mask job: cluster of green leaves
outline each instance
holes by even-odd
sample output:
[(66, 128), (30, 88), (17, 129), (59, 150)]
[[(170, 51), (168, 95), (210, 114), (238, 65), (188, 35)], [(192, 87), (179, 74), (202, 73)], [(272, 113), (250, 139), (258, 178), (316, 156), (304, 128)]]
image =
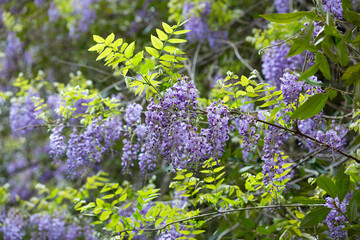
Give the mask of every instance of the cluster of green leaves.
[[(349, 190), (353, 188), (357, 185), (358, 176), (351, 174), (351, 168), (347, 167), (345, 172), (345, 164), (338, 171), (335, 177), (335, 181), (325, 176), (321, 176), (316, 179), (317, 186), (322, 190), (321, 195), (328, 194), (332, 199), (338, 198), (340, 202), (343, 201), (346, 195), (349, 194)], [(347, 207), (347, 212), (345, 213), (347, 221), (346, 224), (346, 231), (347, 229), (350, 237), (357, 236), (360, 232), (360, 227), (356, 224), (358, 221), (358, 214), (357, 212), (360, 205), (360, 190), (356, 190), (351, 193), (351, 197), (349, 203)], [(302, 228), (310, 228), (316, 226), (324, 220), (325, 220), (331, 209), (326, 207), (319, 207), (307, 213), (307, 214), (302, 220), (300, 226)], [(304, 203), (315, 203), (313, 204), (324, 202), (323, 199), (310, 199), (303, 197), (298, 197), (293, 199), (293, 202)], [(350, 172), (350, 176), (346, 173), (349, 171)]]
[[(309, 82), (309, 77), (315, 75), (319, 70), (329, 82), (324, 85), (327, 86), (326, 93), (319, 93), (310, 98), (301, 106), (296, 110), (292, 116), (293, 119), (304, 119), (309, 118), (319, 113), (324, 107), (327, 101), (336, 97), (337, 93), (332, 87), (332, 84), (344, 82), (347, 85), (358, 85), (357, 77), (359, 70), (358, 64), (347, 67), (350, 61), (348, 52), (359, 53), (353, 46), (358, 44), (359, 40), (359, 34), (354, 35), (352, 29), (360, 26), (357, 21), (360, 17), (360, 15), (352, 11), (350, 1), (344, 0), (343, 5), (345, 17), (349, 22), (348, 30), (344, 33), (340, 32), (338, 25), (336, 25), (332, 16), (328, 12), (326, 15), (319, 9), (307, 12), (300, 12), (281, 14), (277, 14), (261, 15), (268, 20), (277, 23), (292, 22), (297, 21), (302, 18), (306, 17), (314, 21), (320, 21), (323, 26), (323, 30), (313, 40), (314, 24), (312, 23), (308, 24), (294, 39), (287, 57), (298, 55), (305, 51), (309, 51), (315, 54), (315, 64), (302, 73), (298, 80), (308, 80), (308, 84), (317, 84)], [(333, 63), (345, 69), (340, 79), (335, 79), (335, 76), (331, 74), (330, 67), (329, 58)], [(317, 107), (313, 108), (315, 102)]]
[[(241, 206), (244, 202), (243, 193), (238, 186), (226, 184), (224, 184), (225, 178), (225, 166), (219, 165), (219, 162), (213, 159), (209, 159), (203, 163), (202, 170), (199, 171), (199, 176), (195, 177), (193, 172), (189, 172), (185, 169), (177, 172), (177, 176), (172, 180), (177, 180), (170, 183), (170, 188), (174, 188), (178, 192), (183, 192), (182, 196), (187, 197), (194, 206), (200, 205), (206, 203), (216, 209), (223, 208), (227, 208), (230, 206)], [(235, 197), (235, 200), (230, 198)]]
[[(188, 58), (183, 57), (184, 52), (172, 45), (186, 42), (187, 40), (175, 37), (185, 34), (189, 30), (178, 30), (185, 22), (172, 26), (162, 22), (163, 30), (156, 29), (157, 36), (151, 35), (151, 39), (152, 47), (145, 47), (145, 51), (151, 56), (144, 56), (144, 50), (134, 54), (135, 46), (135, 41), (129, 44), (125, 42), (120, 38), (114, 41), (115, 35), (111, 34), (105, 39), (94, 34), (94, 40), (98, 43), (89, 49), (89, 51), (97, 51), (99, 54), (97, 60), (105, 59), (105, 65), (114, 68), (118, 67), (121, 62), (123, 65), (119, 70), (126, 80), (130, 87), (136, 88), (135, 94), (141, 95), (145, 90), (147, 99), (154, 93), (160, 93), (160, 90), (172, 83), (181, 76), (177, 71), (185, 66), (180, 61), (184, 61)], [(126, 77), (129, 70), (133, 77)], [(135, 75), (140, 75), (140, 78)]]

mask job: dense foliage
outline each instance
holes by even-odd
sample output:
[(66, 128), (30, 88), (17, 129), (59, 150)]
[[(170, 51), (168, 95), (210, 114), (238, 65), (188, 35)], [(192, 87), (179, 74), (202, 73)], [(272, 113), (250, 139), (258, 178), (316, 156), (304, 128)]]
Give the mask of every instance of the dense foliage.
[(276, 0), (272, 1), (202, 0), (139, 1), (83, 0), (0, 0), (0, 188), (0, 238), (7, 240), (30, 239), (66, 240), (79, 239), (349, 239), (359, 239), (360, 175), (360, 23), (360, 2), (348, 0)]

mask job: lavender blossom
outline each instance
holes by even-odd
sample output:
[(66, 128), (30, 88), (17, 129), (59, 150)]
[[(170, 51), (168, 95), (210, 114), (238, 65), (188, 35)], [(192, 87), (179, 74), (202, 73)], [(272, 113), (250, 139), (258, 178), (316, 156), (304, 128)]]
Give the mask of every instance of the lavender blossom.
[(42, 214), (38, 213), (33, 215), (30, 218), (30, 224), (38, 231), (32, 231), (32, 238), (35, 239), (40, 238), (38, 239), (60, 240), (65, 234), (66, 229), (65, 224), (61, 219), (56, 217), (52, 217), (46, 214)]
[(17, 137), (22, 136), (26, 136), (34, 130), (37, 125), (41, 125), (44, 121), (36, 118), (37, 114), (35, 112), (35, 107), (33, 102), (31, 99), (32, 93), (28, 93), (28, 94), (23, 100), (19, 99), (15, 99), (10, 108), (10, 125), (12, 132), (13, 136)]
[(325, 207), (327, 207), (331, 209), (330, 213), (327, 215), (326, 220), (328, 226), (331, 233), (331, 237), (334, 239), (345, 239), (347, 235), (347, 233), (345, 229), (344, 231), (345, 226), (344, 224), (346, 221), (346, 217), (345, 217), (347, 205), (348, 205), (348, 199), (344, 199), (341, 203), (337, 197), (334, 199), (330, 197), (327, 197)]
[(341, 19), (343, 14), (342, 1), (340, 0), (323, 0), (323, 10), (327, 12), (333, 13), (337, 19)]
[[(281, 83), (280, 78), (283, 74), (284, 69), (299, 69), (304, 61), (304, 56), (298, 55), (291, 57), (285, 58), (290, 49), (289, 45), (283, 44), (279, 45), (281, 46), (276, 46), (271, 48), (262, 55), (262, 72), (269, 83), (280, 88)], [(276, 45), (276, 42), (272, 42), (271, 45)]]
[(289, 11), (289, 0), (275, 0), (274, 3), (275, 6), (278, 13), (288, 13)]
[(56, 5), (53, 2), (50, 4), (50, 8), (48, 10), (49, 22), (55, 22), (59, 19), (60, 15), (59, 9), (58, 9)]
[(125, 118), (126, 124), (130, 126), (135, 124), (136, 123), (140, 120), (141, 114), (142, 109), (143, 109), (141, 105), (134, 103), (130, 105), (126, 108)]
[(50, 135), (50, 153), (49, 151), (50, 157), (54, 160), (56, 160), (60, 158), (62, 154), (66, 151), (67, 146), (65, 142), (66, 138), (62, 135), (62, 132), (65, 127), (63, 124), (59, 124), (61, 125), (55, 127), (52, 129), (52, 133)]
[(13, 208), (9, 210), (5, 219), (0, 220), (0, 230), (3, 234), (3, 239), (6, 240), (22, 240), (25, 235), (25, 222), (23, 218), (20, 214), (16, 212), (17, 211)]
[(224, 151), (224, 147), (226, 142), (229, 138), (229, 134), (232, 129), (232, 125), (229, 125), (231, 116), (227, 107), (221, 103), (217, 103), (216, 101), (209, 106), (207, 110), (207, 114), (209, 125), (209, 127), (206, 132), (206, 136), (208, 143), (209, 148), (208, 151), (216, 158), (221, 156)]

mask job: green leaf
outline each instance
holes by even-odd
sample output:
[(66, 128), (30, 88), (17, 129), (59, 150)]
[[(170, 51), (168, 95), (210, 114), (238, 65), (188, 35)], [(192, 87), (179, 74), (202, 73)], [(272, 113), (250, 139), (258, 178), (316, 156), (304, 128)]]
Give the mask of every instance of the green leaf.
[(330, 25), (332, 26), (328, 25), (325, 25), (324, 32), (325, 34), (336, 37), (342, 39), (343, 37), (335, 27), (336, 26)]
[(99, 218), (99, 220), (103, 222), (109, 218), (112, 212), (110, 211), (106, 211), (102, 212)]
[(98, 43), (104, 43), (105, 41), (103, 38), (97, 35), (93, 35), (93, 40)]
[(136, 66), (142, 61), (143, 57), (143, 51), (138, 52), (131, 60), (131, 63), (135, 66)]
[(347, 208), (347, 215), (348, 215), (350, 220), (353, 221), (355, 221), (357, 218), (357, 211), (358, 207), (357, 204), (358, 206), (356, 199), (351, 198), (351, 199)]
[(155, 223), (155, 227), (156, 227), (165, 219), (162, 218), (160, 218), (156, 220)]
[(336, 195), (337, 190), (335, 185), (333, 181), (327, 177), (321, 176), (317, 178), (316, 182), (319, 188), (320, 188), (324, 190), (333, 198), (335, 198), (337, 194)]
[(349, 61), (350, 61), (349, 56), (347, 52), (347, 48), (344, 42), (345, 41), (339, 41), (339, 42), (336, 47), (337, 58), (342, 67), (344, 67), (348, 65)]
[(343, 74), (341, 78), (341, 81), (345, 81), (345, 84), (348, 85), (354, 84), (355, 86), (360, 80), (360, 63), (355, 64), (357, 65), (353, 65), (347, 68)]
[(114, 33), (111, 33), (105, 40), (105, 44), (108, 45), (111, 43), (113, 42), (111, 41), (113, 41), (115, 37)]
[(135, 47), (135, 42), (132, 42), (126, 49), (124, 53), (125, 57), (129, 59), (130, 58), (134, 55), (133, 54)]
[(312, 79), (308, 78), (302, 81), (304, 81), (304, 82), (309, 84), (309, 85), (322, 87), (326, 87), (326, 85), (322, 83)]
[(105, 45), (103, 44), (97, 44), (88, 49), (88, 51), (102, 51), (104, 49)]
[(121, 196), (118, 200), (119, 200), (119, 202), (125, 201), (127, 199), (127, 195), (125, 192), (125, 194)]
[(215, 179), (212, 177), (208, 177), (203, 180), (207, 183), (210, 183), (214, 181)]
[(314, 25), (315, 24), (311, 23), (309, 25), (305, 27), (303, 31), (300, 33), (298, 37), (294, 39), (294, 42), (291, 47), (286, 57), (289, 57), (294, 56), (300, 54), (306, 50), (310, 44), (313, 36), (313, 31)]
[(325, 36), (323, 42), (322, 40), (321, 46), (325, 55), (330, 58), (333, 62), (338, 63), (337, 59), (333, 52), (332, 48), (336, 47), (333, 41), (331, 36)]
[(105, 196), (101, 198), (104, 199), (109, 199), (114, 197), (116, 195), (112, 194), (107, 194), (109, 195), (105, 195)]
[(337, 95), (337, 91), (333, 89), (326, 89), (326, 93), (328, 94), (330, 99), (334, 99)]
[(185, 53), (181, 51), (181, 50), (174, 46), (166, 46), (165, 48), (164, 46), (164, 51), (165, 51), (171, 54), (176, 54), (174, 53), (178, 54), (182, 54)]
[(181, 30), (173, 32), (173, 35), (179, 35), (184, 34), (190, 32), (190, 30)]
[(154, 49), (156, 48), (149, 47), (145, 47), (146, 52), (147, 52), (152, 56), (156, 58), (159, 58), (159, 54), (158, 50)]
[(360, 14), (356, 12), (349, 9), (350, 8), (345, 8), (344, 10), (345, 18), (350, 22), (359, 27), (360, 27)]
[(301, 222), (300, 227), (303, 228), (311, 227), (319, 223), (325, 219), (331, 210), (330, 208), (322, 207), (321, 208), (314, 210), (307, 214)]
[(262, 17), (269, 21), (273, 22), (282, 23), (287, 23), (292, 21), (296, 21), (304, 17), (305, 17), (308, 12), (302, 11), (298, 11), (300, 12), (289, 13), (271, 14), (264, 15), (260, 15), (260, 17)]
[(336, 177), (336, 184), (335, 182), (337, 195), (338, 196), (340, 201), (342, 201), (347, 193), (350, 185), (350, 179), (349, 175), (345, 174), (344, 171), (345, 166), (343, 165), (338, 171)]
[(260, 106), (261, 108), (271, 106), (277, 103), (276, 102), (275, 100), (270, 100), (272, 101), (268, 101)]
[(318, 64), (320, 70), (323, 74), (326, 79), (331, 80), (331, 76), (330, 67), (326, 57), (320, 53), (317, 53), (316, 57), (315, 58), (315, 63)]
[(297, 81), (301, 81), (305, 79), (307, 79), (315, 74), (316, 74), (316, 73), (318, 70), (318, 64), (315, 64), (309, 68), (301, 74), (301, 75)]
[(112, 51), (112, 49), (108, 47), (97, 57), (96, 61), (100, 60), (108, 56)]
[(314, 95), (311, 97), (304, 103), (298, 108), (295, 110), (291, 117), (293, 119), (307, 119), (314, 116), (320, 112), (324, 107), (329, 97), (328, 94), (324, 93), (321, 93)]
[(162, 41), (155, 36), (153, 35), (151, 35), (151, 40), (152, 44), (155, 48), (160, 50), (161, 49), (163, 48), (163, 44)]
[(324, 199), (320, 199), (310, 198), (303, 196), (297, 196), (299, 197), (295, 197), (289, 200), (289, 201), (294, 203), (309, 204), (318, 204), (325, 203), (325, 200)]
[(169, 39), (168, 42), (173, 43), (183, 43), (188, 41), (184, 39), (176, 39), (172, 38), (174, 39)]
[(119, 46), (123, 43), (123, 39), (121, 38), (120, 38), (116, 40), (111, 46), (117, 49), (118, 49)]
[(256, 230), (259, 234), (264, 235), (269, 235), (273, 233), (275, 231), (270, 227), (256, 227)]
[(175, 56), (166, 54), (167, 55), (162, 55), (160, 58), (160, 60), (169, 61), (175, 61), (176, 63), (175, 58)]
[(351, 221), (355, 221), (357, 218), (357, 212), (358, 206), (360, 203), (360, 191), (356, 191), (352, 197), (351, 198), (349, 202), (349, 204), (347, 210), (347, 214), (349, 217)]
[(174, 31), (173, 30), (167, 23), (163, 22), (162, 21), (162, 25), (166, 33), (170, 34)]
[(156, 29), (157, 34), (160, 40), (164, 41), (167, 40), (168, 37), (166, 33), (165, 33), (161, 30), (160, 29)]

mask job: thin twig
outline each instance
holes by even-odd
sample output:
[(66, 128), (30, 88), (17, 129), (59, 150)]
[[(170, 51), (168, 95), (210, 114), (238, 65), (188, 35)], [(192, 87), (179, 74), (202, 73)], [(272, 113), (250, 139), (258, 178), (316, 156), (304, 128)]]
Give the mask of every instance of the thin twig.
[[(233, 42), (225, 40), (219, 40), (219, 41), (227, 44), (233, 48), (235, 55), (241, 62), (244, 65), (248, 68), (251, 72), (254, 71), (254, 68), (247, 63), (245, 59), (243, 59), (241, 55), (240, 55), (238, 50), (236, 46)], [(259, 73), (256, 73), (257, 76), (261, 83), (264, 83), (264, 81), (263, 79)]]
[(285, 204), (283, 205), (278, 205), (260, 206), (241, 208), (225, 210), (219, 210), (215, 212), (207, 213), (174, 221), (157, 228), (153, 228), (135, 229), (137, 228), (131, 229), (125, 229), (120, 231), (116, 233), (116, 235), (122, 233), (122, 232), (126, 232), (137, 231), (135, 232), (143, 231), (145, 232), (158, 231), (162, 230), (171, 225), (188, 221), (211, 216), (216, 215), (229, 213), (242, 211), (251, 210), (255, 210), (273, 208), (281, 208), (286, 207), (284, 208), (291, 207), (321, 207), (325, 205), (323, 204)]
[(195, 79), (196, 73), (195, 74), (196, 69), (197, 59), (199, 55), (199, 52), (201, 47), (201, 43), (200, 42), (197, 46), (194, 56), (192, 63), (192, 79), (195, 83)]

